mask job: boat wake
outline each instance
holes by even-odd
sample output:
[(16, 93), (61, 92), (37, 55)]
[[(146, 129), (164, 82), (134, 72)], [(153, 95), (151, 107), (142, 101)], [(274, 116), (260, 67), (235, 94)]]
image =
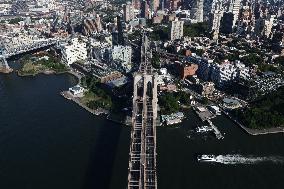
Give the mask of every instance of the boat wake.
[[(284, 157), (280, 156), (267, 156), (263, 157), (249, 156), (245, 156), (237, 154), (229, 154), (227, 155), (216, 155), (213, 161), (212, 160), (209, 162), (214, 162), (222, 164), (250, 164), (267, 163), (284, 164)], [(208, 161), (203, 161), (206, 162)]]

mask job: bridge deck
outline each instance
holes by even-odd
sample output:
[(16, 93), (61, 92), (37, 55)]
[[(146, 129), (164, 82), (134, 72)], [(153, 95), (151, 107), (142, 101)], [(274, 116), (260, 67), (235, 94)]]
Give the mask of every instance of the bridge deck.
[(128, 189), (157, 189), (156, 163), (156, 140), (157, 106), (157, 82), (155, 77), (152, 73), (152, 68), (150, 63), (149, 65), (149, 58), (152, 55), (147, 51), (148, 47), (147, 43), (148, 39), (144, 35), (141, 50), (141, 62), (139, 72), (134, 79), (133, 111), (132, 118), (131, 145), (130, 146), (129, 170), (128, 179)]

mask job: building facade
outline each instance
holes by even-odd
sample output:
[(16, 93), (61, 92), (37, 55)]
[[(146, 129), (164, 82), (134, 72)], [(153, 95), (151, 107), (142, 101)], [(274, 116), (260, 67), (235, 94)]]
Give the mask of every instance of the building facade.
[(73, 38), (70, 43), (71, 44), (64, 45), (62, 48), (62, 60), (65, 64), (69, 65), (74, 63), (74, 62), (87, 59), (87, 44), (81, 40), (80, 40), (77, 38)]
[(181, 39), (183, 36), (183, 29), (184, 21), (174, 20), (176, 21), (172, 21), (171, 25), (170, 38), (173, 42), (173, 40)]
[(129, 46), (123, 46), (119, 45), (117, 46), (113, 46), (112, 53), (112, 59), (115, 60), (119, 60), (123, 69), (127, 72), (129, 72), (130, 71), (132, 67), (131, 58), (132, 52), (132, 48)]

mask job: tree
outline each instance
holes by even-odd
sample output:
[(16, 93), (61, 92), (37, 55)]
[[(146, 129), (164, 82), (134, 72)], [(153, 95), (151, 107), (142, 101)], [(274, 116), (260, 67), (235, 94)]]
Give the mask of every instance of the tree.
[(160, 58), (159, 54), (155, 53), (151, 54), (153, 55), (151, 61), (153, 67), (157, 69), (160, 68)]
[(229, 54), (224, 58), (227, 59), (230, 61), (235, 61), (241, 59), (239, 57), (239, 53), (237, 52), (233, 52), (235, 53)]
[(186, 104), (186, 105), (190, 104), (190, 94), (185, 92), (186, 91), (180, 91), (177, 95), (179, 100), (182, 104)]
[(209, 104), (209, 99), (207, 97), (204, 97), (201, 99), (201, 103), (207, 105)]
[(261, 129), (275, 127), (280, 127), (280, 126), (284, 127), (284, 108), (283, 110), (284, 104), (284, 87), (280, 87), (277, 91), (270, 94), (268, 94), (260, 99), (259, 99), (250, 105), (250, 107), (243, 110), (237, 110), (236, 116), (237, 114), (237, 116), (247, 127), (257, 129)]
[(243, 57), (243, 59), (242, 59), (245, 65), (246, 64), (248, 66), (257, 65), (263, 62), (262, 58), (257, 54), (255, 53), (251, 53), (247, 56)]
[(184, 25), (184, 36), (193, 37), (205, 36), (207, 35), (208, 25), (208, 24), (204, 22), (202, 23), (196, 23), (188, 25)]
[(202, 49), (198, 49), (197, 48), (196, 53), (198, 56), (202, 56), (204, 52), (204, 50)]
[(278, 64), (282, 66), (284, 66), (284, 56), (280, 56), (274, 59), (274, 63)]
[(159, 97), (159, 104), (162, 108), (161, 110), (162, 114), (170, 114), (178, 111), (179, 110), (179, 106), (178, 101), (173, 94), (174, 93), (165, 93), (165, 94)]
[(24, 19), (18, 17), (18, 18), (11, 19), (9, 22), (9, 24), (17, 24)]
[(168, 40), (168, 27), (155, 26), (153, 29), (153, 30), (150, 34), (150, 39), (154, 40), (152, 41), (157, 41), (161, 40), (164, 41)]

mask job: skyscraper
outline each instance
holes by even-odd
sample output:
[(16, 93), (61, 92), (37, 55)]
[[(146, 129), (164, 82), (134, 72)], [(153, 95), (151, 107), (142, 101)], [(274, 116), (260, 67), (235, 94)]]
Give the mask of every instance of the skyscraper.
[(121, 20), (120, 16), (117, 16), (116, 21), (117, 19), (117, 31), (112, 32), (112, 37), (113, 45), (125, 45), (123, 34), (123, 29)]
[(156, 12), (158, 9), (160, 5), (160, 0), (152, 0), (152, 4), (153, 10), (152, 11)]
[(165, 8), (168, 8), (169, 10), (174, 11), (178, 9), (178, 8), (181, 4), (181, 0), (165, 0)]
[(204, 19), (203, 18), (204, 0), (197, 0), (197, 7), (196, 18), (197, 22), (203, 22)]
[(123, 18), (125, 22), (127, 22), (133, 19), (134, 17), (133, 7), (131, 3), (129, 2), (128, 2), (124, 5), (123, 6)]
[(239, 14), (241, 5), (241, 0), (231, 0), (230, 9), (231, 13), (232, 12), (234, 16), (233, 22), (233, 26), (234, 28), (239, 18)]
[(132, 0), (132, 5), (134, 8), (139, 10), (141, 7), (141, 1), (139, 0)]
[(213, 39), (217, 40), (219, 36), (219, 32), (221, 20), (223, 16), (223, 11), (221, 10), (222, 4), (220, 1), (217, 5), (216, 3), (215, 10), (208, 16), (210, 16), (209, 20), (211, 29), (214, 33), (213, 34)]
[(141, 4), (141, 17), (144, 18), (149, 19), (150, 17), (150, 12), (149, 8), (150, 8), (149, 4), (147, 0), (143, 0)]
[(231, 12), (224, 12), (223, 16), (221, 20), (221, 23), (220, 32), (224, 34), (228, 34), (232, 33), (233, 17), (233, 13)]

